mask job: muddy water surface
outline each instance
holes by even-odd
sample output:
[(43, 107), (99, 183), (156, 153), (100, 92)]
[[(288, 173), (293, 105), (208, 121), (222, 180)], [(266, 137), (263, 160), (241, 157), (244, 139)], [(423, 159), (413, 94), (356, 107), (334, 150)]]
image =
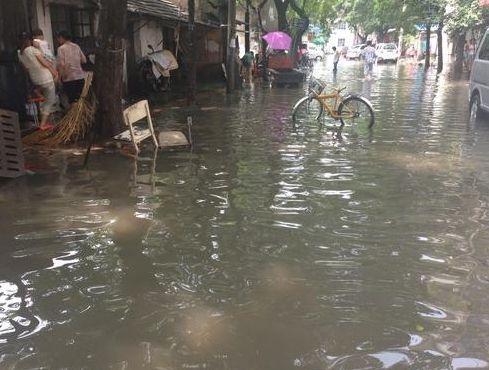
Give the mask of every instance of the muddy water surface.
[[(292, 126), (289, 107), (303, 94), (302, 90), (250, 88), (228, 99), (219, 93), (202, 99), (203, 109), (194, 116), (194, 152), (159, 153), (155, 158), (150, 150), (135, 162), (117, 154), (92, 156), (89, 170), (80, 169), (81, 159), (58, 154), (32, 161), (37, 174), (5, 183), (0, 187), (0, 368), (228, 369), (259, 370), (311, 369), (489, 369), (489, 216), (489, 122), (467, 122), (467, 83), (426, 75), (415, 66), (380, 66), (374, 82), (361, 81), (361, 65), (343, 62), (336, 83), (369, 96), (377, 112), (377, 122), (373, 133), (347, 127), (341, 138), (313, 122)], [(186, 123), (183, 111), (171, 110), (156, 115), (161, 125)], [(332, 82), (328, 66), (318, 66), (314, 74)]]

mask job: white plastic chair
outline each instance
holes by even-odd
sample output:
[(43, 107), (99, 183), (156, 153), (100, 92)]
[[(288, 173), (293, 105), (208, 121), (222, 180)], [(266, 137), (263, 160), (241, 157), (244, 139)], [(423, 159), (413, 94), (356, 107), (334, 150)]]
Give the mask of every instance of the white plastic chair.
[[(131, 141), (137, 153), (141, 152), (140, 151), (138, 144), (151, 137), (156, 148), (158, 148), (159, 144), (155, 133), (149, 107), (148, 100), (142, 100), (124, 110), (123, 115), (124, 121), (128, 129), (115, 137), (116, 140)], [(146, 118), (147, 128), (142, 127), (142, 125), (136, 123)]]

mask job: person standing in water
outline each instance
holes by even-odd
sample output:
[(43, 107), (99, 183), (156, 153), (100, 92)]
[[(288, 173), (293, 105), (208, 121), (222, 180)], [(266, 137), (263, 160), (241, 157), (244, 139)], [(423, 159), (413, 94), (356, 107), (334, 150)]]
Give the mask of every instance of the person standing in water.
[(40, 129), (45, 130), (53, 127), (48, 122), (49, 117), (55, 110), (57, 102), (55, 84), (58, 78), (58, 73), (52, 64), (45, 58), (40, 50), (33, 46), (32, 38), (24, 32), (19, 38), (20, 50), (18, 56), (19, 60), (28, 74), (32, 83), (42, 96), (44, 100), (40, 103)]
[(254, 55), (253, 51), (250, 51), (245, 53), (243, 57), (241, 58), (242, 68), (243, 70), (242, 73), (246, 84), (247, 82), (248, 84), (252, 82), (252, 74), (254, 59)]
[(376, 51), (372, 44), (372, 40), (368, 40), (366, 46), (363, 50), (361, 54), (364, 61), (364, 74), (366, 79), (371, 79), (373, 75), (373, 68), (377, 58)]
[(87, 63), (87, 60), (79, 46), (71, 41), (71, 35), (64, 31), (62, 31), (57, 34), (57, 40), (60, 45), (58, 48), (58, 69), (63, 85), (63, 89), (68, 98), (70, 104), (75, 103), (79, 98), (83, 90), (86, 73), (82, 68), (82, 64)]
[(334, 65), (333, 72), (336, 73), (338, 69), (338, 65), (340, 58), (340, 53), (335, 46), (331, 49), (333, 50), (333, 63)]
[(467, 59), (468, 59), (467, 63), (468, 71), (470, 72), (472, 68), (472, 66), (475, 60), (475, 56), (477, 51), (477, 43), (475, 39), (476, 38), (472, 38), (469, 43), (468, 46), (468, 55)]

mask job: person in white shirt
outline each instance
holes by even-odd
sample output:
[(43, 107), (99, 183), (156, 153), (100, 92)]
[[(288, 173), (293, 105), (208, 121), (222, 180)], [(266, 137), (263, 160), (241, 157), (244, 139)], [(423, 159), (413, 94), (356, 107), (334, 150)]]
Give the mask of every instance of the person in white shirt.
[(333, 52), (333, 61), (334, 65), (333, 72), (335, 72), (336, 73), (338, 69), (337, 69), (340, 58), (340, 52), (336, 49), (338, 48), (334, 47), (332, 48)]
[(367, 42), (367, 46), (362, 50), (361, 55), (364, 61), (364, 74), (366, 79), (371, 79), (373, 75), (373, 69), (374, 65), (377, 60), (377, 56), (376, 51), (372, 44), (372, 40), (368, 40)]
[(79, 98), (82, 92), (84, 85), (86, 74), (81, 65), (87, 63), (87, 60), (79, 46), (71, 41), (71, 35), (64, 31), (62, 31), (57, 34), (57, 40), (60, 45), (57, 50), (58, 54), (57, 66), (63, 85), (63, 89), (67, 96), (70, 104), (75, 103)]
[(50, 114), (55, 111), (56, 103), (55, 83), (58, 78), (57, 72), (51, 63), (45, 59), (40, 50), (34, 47), (30, 36), (24, 33), (19, 37), (20, 49), (18, 56), (19, 60), (27, 72), (33, 85), (37, 88), (45, 100), (40, 105), (40, 114), (41, 118), (40, 123), (40, 129), (43, 130), (52, 127), (51, 125), (47, 123)]
[(33, 40), (33, 46), (37, 48), (42, 52), (44, 57), (50, 62), (54, 65), (55, 65), (56, 61), (56, 59), (51, 49), (49, 44), (44, 38), (43, 32), (41, 29), (37, 29), (32, 32)]

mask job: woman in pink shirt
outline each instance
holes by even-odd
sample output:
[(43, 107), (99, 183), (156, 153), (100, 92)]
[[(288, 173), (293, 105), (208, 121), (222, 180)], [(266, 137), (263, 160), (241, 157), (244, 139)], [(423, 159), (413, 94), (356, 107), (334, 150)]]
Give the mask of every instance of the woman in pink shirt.
[(82, 69), (82, 65), (88, 61), (78, 45), (72, 42), (70, 34), (64, 31), (62, 31), (57, 34), (57, 40), (60, 45), (57, 50), (58, 71), (63, 85), (63, 89), (67, 96), (70, 103), (76, 102), (79, 98), (83, 89), (86, 72)]

